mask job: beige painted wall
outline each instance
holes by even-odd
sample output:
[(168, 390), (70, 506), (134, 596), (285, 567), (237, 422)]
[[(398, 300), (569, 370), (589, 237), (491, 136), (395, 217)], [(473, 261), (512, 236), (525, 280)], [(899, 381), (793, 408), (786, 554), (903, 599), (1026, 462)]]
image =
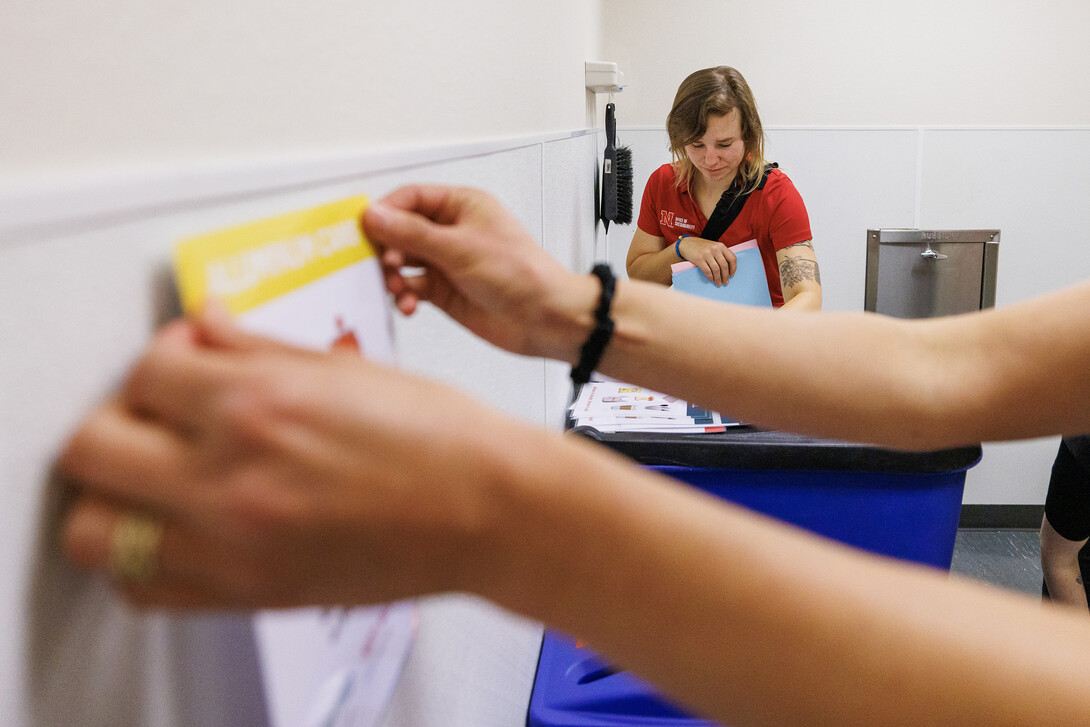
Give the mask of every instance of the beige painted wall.
[(42, 176), (96, 173), (105, 169), (214, 162), (426, 145), (577, 129), (585, 127), (584, 61), (597, 55), (599, 39), (598, 2), (556, 0), (546, 3), (499, 0), (463, 0), (456, 2), (348, 0), (231, 0), (109, 0), (5, 0), (0, 27), (0, 188)]
[(770, 3), (729, 0), (685, 0), (666, 4), (657, 0), (602, 0), (603, 55), (621, 64), (628, 86), (618, 107), (618, 124), (662, 126), (679, 82), (693, 70), (721, 64), (736, 66), (745, 75), (756, 95), (765, 125), (1062, 125), (1090, 123), (1090, 45), (1084, 41), (1090, 22), (1090, 4), (1077, 0), (1044, 0), (1032, 4), (1017, 0), (916, 0), (908, 3), (885, 0), (780, 0)]
[(917, 2), (781, 0), (775, 4), (717, 0), (558, 0), (548, 3), (501, 0), (467, 0), (458, 3), (315, 0), (308, 2), (177, 0), (7, 0), (0, 29), (0, 190), (34, 181), (156, 165), (201, 164), (421, 146), (584, 128), (583, 63), (587, 58), (618, 61), (629, 85), (618, 100), (619, 125), (661, 125), (677, 84), (689, 71), (723, 62), (742, 69), (757, 93), (764, 121), (772, 125), (1061, 125), (1090, 123), (1090, 45), (1082, 41), (1090, 20), (1090, 5), (1077, 0), (1046, 0), (1031, 5), (1014, 0), (921, 0)]

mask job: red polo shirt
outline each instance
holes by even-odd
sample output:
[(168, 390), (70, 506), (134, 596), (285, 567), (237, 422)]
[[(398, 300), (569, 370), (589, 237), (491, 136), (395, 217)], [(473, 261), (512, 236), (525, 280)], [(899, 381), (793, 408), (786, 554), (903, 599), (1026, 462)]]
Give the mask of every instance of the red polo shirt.
[[(751, 193), (738, 217), (718, 240), (728, 246), (756, 239), (760, 250), (773, 305), (778, 308), (784, 304), (776, 252), (788, 246), (812, 239), (806, 208), (800, 195), (788, 177), (778, 169), (772, 169), (763, 188)], [(639, 229), (652, 236), (662, 238), (671, 246), (682, 234), (698, 236), (708, 221), (685, 184), (676, 185), (674, 167), (670, 164), (664, 164), (652, 174), (646, 185), (637, 224)]]

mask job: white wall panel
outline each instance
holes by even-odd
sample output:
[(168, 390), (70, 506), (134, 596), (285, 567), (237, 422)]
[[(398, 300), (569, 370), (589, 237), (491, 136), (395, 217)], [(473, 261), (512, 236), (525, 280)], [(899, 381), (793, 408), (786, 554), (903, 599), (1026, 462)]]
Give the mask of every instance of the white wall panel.
[(878, 227), (912, 227), (916, 181), (917, 131), (910, 129), (808, 129), (770, 128), (767, 132), (766, 158), (779, 163), (799, 191), (806, 205), (822, 280), (823, 310), (860, 311), (864, 308), (866, 229)]
[[(1090, 278), (1090, 207), (1085, 203), (1090, 192), (1090, 128), (982, 129), (925, 129), (921, 167), (920, 226), (934, 228), (997, 228), (1001, 230), (996, 291), (997, 305), (1009, 304)], [(983, 463), (968, 474), (965, 502), (972, 504), (1042, 504), (1057, 444), (1055, 438), (1029, 443), (986, 445)]]
[[(545, 250), (570, 270), (583, 273), (589, 272), (595, 261), (595, 236), (598, 229), (594, 181), (598, 172), (597, 143), (602, 134), (589, 134), (577, 139), (543, 144), (542, 202), (543, 214), (542, 242)], [(571, 392), (570, 367), (567, 363), (545, 360), (543, 364), (545, 375), (544, 426), (551, 428), (562, 428)]]
[(1090, 206), (1086, 203), (1090, 182), (1090, 129), (929, 129), (924, 131), (920, 212), (920, 226), (938, 228), (998, 228), (1002, 230), (999, 257), (997, 305), (1007, 304), (1062, 287), (1090, 277)]
[(500, 609), (488, 602), (464, 595), (451, 595), (425, 599), (421, 602), (422, 620), (416, 641), (382, 727), (522, 727), (525, 722), (543, 631), (542, 626)]
[[(595, 134), (576, 135), (518, 143), (502, 151), (437, 154), (442, 161), (385, 169), (361, 162), (358, 175), (333, 162), (326, 181), (309, 161), (298, 182), (268, 186), (255, 175), (241, 174), (236, 188), (209, 195), (189, 196), (200, 177), (150, 179), (141, 185), (155, 204), (119, 204), (91, 189), (25, 198), (36, 211), (20, 224), (0, 219), (0, 384), (0, 411), (4, 412), (0, 443), (5, 528), (0, 531), (0, 639), (11, 647), (0, 652), (0, 712), (10, 727), (53, 727), (62, 723), (88, 727), (263, 727), (262, 696), (248, 620), (237, 616), (189, 618), (135, 614), (122, 607), (103, 582), (75, 573), (57, 557), (52, 528), (60, 490), (49, 479), (50, 464), (66, 435), (87, 410), (114, 388), (158, 324), (178, 311), (170, 281), (170, 252), (175, 241), (187, 235), (356, 194), (378, 195), (407, 182), (435, 182), (478, 186), (496, 194), (538, 241), (548, 236), (551, 249), (569, 265), (584, 267), (594, 240), (592, 183), (595, 166)], [(473, 599), (436, 597), (423, 603), (423, 625), (388, 719), (388, 725), (509, 727), (523, 721), (542, 627)], [(468, 389), (493, 405), (536, 424), (555, 425), (556, 402), (547, 405), (544, 361), (510, 355), (475, 339), (427, 305), (421, 314), (395, 323), (402, 366)], [(14, 209), (12, 198), (5, 198), (0, 209)]]
[[(399, 362), (404, 368), (450, 383), (513, 415), (539, 423), (544, 422), (544, 385), (540, 360), (515, 356), (479, 339), (431, 306), (424, 306), (410, 319), (396, 314), (394, 320)], [(537, 240), (541, 239), (542, 215), (541, 176), (542, 172), (540, 143), (464, 160), (457, 160), (369, 177), (366, 185), (378, 196), (408, 181), (464, 185), (486, 189), (497, 196), (515, 215)]]

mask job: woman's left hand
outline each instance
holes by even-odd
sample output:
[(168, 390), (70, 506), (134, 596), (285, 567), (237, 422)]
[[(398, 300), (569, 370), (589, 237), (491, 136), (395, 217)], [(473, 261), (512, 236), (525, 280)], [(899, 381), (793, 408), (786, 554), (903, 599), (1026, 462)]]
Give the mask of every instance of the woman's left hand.
[[(120, 395), (95, 411), (69, 440), (58, 465), (73, 483), (74, 497), (62, 527), (63, 547), (72, 560), (86, 568), (113, 571), (120, 587), (134, 603), (176, 607), (244, 607), (379, 602), (430, 592), (480, 586), (463, 577), (485, 547), (474, 528), (488, 520), (483, 483), (495, 482), (496, 447), (519, 449), (510, 439), (532, 435), (464, 396), (347, 353), (320, 353), (298, 349), (241, 332), (224, 314), (211, 311), (194, 320), (173, 323), (160, 333), (130, 374)], [(151, 525), (136, 543), (118, 542), (134, 519)], [(116, 568), (119, 551), (140, 566), (134, 573)]]

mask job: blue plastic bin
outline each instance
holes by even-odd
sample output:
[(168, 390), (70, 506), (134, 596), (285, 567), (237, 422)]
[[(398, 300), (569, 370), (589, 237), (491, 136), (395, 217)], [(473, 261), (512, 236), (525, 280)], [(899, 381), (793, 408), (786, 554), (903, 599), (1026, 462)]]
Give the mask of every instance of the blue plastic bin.
[[(641, 433), (603, 435), (592, 429), (574, 430), (658, 471), (730, 501), (868, 551), (948, 569), (953, 555), (966, 471), (980, 460), (981, 448), (976, 446), (924, 453), (911, 453), (769, 432), (743, 427), (722, 434), (672, 435)], [(715, 723), (693, 718), (661, 697), (650, 686), (627, 672), (613, 670), (592, 652), (561, 633), (546, 630), (527, 718), (527, 727), (712, 727)]]
[(960, 512), (966, 470), (936, 473), (758, 470), (754, 471), (662, 466), (652, 468), (722, 498), (844, 543), (878, 553), (948, 569), (951, 564)]

